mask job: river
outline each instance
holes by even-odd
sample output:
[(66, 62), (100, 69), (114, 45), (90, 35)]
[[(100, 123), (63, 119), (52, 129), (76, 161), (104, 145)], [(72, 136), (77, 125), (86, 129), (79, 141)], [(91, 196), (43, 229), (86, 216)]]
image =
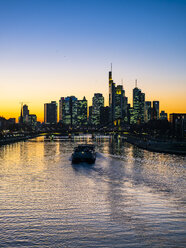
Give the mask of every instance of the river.
[(75, 145), (92, 141), (89, 136), (73, 138), (75, 140), (46, 141), (41, 137), (30, 140), (0, 147), (0, 247), (82, 247), (86, 248), (93, 247), (169, 247), (186, 247), (186, 226), (185, 217), (186, 203), (185, 199), (186, 193), (186, 158), (182, 156), (156, 153), (143, 150), (121, 140), (115, 140), (108, 137), (98, 137), (94, 142), (96, 146), (97, 154), (96, 164), (92, 165), (81, 164), (72, 166), (70, 158)]

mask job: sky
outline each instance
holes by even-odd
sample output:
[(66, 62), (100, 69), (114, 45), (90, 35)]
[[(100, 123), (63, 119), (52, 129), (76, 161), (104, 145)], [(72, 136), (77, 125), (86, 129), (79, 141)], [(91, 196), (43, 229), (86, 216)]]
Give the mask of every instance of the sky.
[(113, 79), (116, 84), (123, 84), (126, 96), (132, 104), (132, 91), (135, 85), (135, 79), (138, 79), (138, 87), (145, 93), (146, 101), (160, 100), (160, 110), (164, 110), (168, 113), (177, 113), (186, 112), (186, 0), (29, 0), (0, 0), (0, 116), (8, 118), (20, 116), (20, 102), (27, 104), (31, 114), (37, 114), (38, 120), (43, 121), (44, 113), (44, 103), (52, 101), (59, 101), (59, 98), (74, 95), (81, 100), (85, 95), (90, 106), (94, 93), (102, 93), (105, 98), (105, 105), (108, 105), (108, 72), (112, 62), (113, 70)]

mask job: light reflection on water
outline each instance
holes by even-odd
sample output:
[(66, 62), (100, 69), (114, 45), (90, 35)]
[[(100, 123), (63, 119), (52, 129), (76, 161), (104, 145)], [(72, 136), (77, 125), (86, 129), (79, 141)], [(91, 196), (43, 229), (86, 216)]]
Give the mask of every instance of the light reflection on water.
[(185, 247), (185, 232), (186, 226), (184, 221), (185, 215), (185, 171), (186, 159), (182, 156), (154, 153), (139, 149), (120, 140), (106, 139), (97, 139), (95, 143), (98, 150), (96, 164), (91, 166), (84, 164), (72, 165), (70, 159), (73, 148), (78, 143), (91, 142), (90, 138), (78, 138), (73, 141), (47, 142), (42, 137), (29, 141), (0, 147), (0, 247)]

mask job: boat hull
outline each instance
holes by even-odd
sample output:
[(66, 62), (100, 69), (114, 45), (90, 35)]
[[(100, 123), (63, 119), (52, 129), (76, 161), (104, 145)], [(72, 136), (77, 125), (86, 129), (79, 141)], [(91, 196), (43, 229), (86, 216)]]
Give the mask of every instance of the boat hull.
[(95, 149), (93, 145), (79, 145), (79, 146), (75, 148), (73, 153), (72, 156), (72, 163), (77, 163), (75, 164), (79, 163), (84, 162), (91, 164), (95, 163), (96, 158), (96, 154)]

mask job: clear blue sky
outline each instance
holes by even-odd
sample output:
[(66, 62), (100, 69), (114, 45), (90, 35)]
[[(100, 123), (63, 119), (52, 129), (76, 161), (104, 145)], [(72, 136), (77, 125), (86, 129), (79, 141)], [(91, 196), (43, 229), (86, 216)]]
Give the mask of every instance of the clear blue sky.
[(103, 93), (106, 99), (108, 95), (108, 73), (111, 61), (113, 65), (113, 78), (118, 85), (123, 80), (125, 89), (130, 101), (135, 78), (138, 78), (139, 86), (146, 94), (146, 100), (160, 100), (160, 108), (170, 112), (186, 112), (186, 0), (81, 0), (0, 0), (0, 82), (1, 86), (0, 99), (0, 115), (9, 115), (12, 108), (12, 116), (19, 108), (19, 101), (28, 101), (31, 110), (42, 117), (43, 111), (43, 103), (53, 100), (58, 101), (60, 96), (74, 95), (81, 99), (85, 94), (91, 105), (91, 98), (95, 92)]

